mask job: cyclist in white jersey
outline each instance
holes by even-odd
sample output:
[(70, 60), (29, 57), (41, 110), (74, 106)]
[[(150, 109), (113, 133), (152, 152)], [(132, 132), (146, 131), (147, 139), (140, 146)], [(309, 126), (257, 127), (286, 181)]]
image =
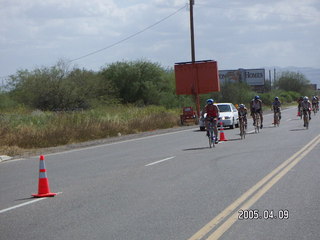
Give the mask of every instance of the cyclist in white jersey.
[(309, 120), (311, 120), (311, 106), (312, 106), (310, 102), (308, 97), (306, 96), (305, 96), (301, 104), (302, 110), (307, 112), (309, 116)]

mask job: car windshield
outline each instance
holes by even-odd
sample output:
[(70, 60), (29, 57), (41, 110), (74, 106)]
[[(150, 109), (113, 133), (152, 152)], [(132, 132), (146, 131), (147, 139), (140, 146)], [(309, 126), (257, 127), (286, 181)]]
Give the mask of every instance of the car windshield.
[(218, 105), (218, 107), (221, 113), (222, 112), (231, 112), (231, 108), (230, 105)]

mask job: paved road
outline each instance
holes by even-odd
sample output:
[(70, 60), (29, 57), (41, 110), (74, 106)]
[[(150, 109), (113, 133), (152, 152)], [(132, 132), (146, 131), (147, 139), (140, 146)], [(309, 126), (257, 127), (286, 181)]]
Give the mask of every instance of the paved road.
[[(55, 198), (34, 199), (29, 196), (37, 191), (39, 159), (35, 158), (0, 163), (0, 240), (15, 239), (94, 239), (145, 240), (166, 239), (170, 240), (225, 239), (319, 239), (320, 231), (320, 190), (319, 186), (320, 164), (320, 119), (319, 115), (312, 119), (309, 130), (304, 129), (301, 121), (295, 115), (295, 109), (284, 110), (281, 126), (277, 128), (271, 126), (272, 119), (271, 115), (265, 116), (265, 126), (259, 134), (250, 133), (245, 140), (239, 140), (239, 129), (223, 131), (229, 141), (218, 144), (214, 149), (209, 149), (205, 133), (193, 128), (181, 131), (70, 151), (45, 155), (46, 166), (52, 192), (60, 193)], [(249, 120), (249, 132), (253, 129)]]

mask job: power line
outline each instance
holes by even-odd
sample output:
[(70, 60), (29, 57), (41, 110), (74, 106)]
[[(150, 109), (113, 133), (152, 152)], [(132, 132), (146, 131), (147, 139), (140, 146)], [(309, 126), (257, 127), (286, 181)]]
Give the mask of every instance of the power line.
[[(300, 12), (295, 14), (290, 13), (286, 13), (276, 12), (274, 10), (262, 9), (258, 9), (260, 10), (255, 10), (256, 12), (263, 13), (271, 14), (275, 15), (291, 17), (310, 17), (314, 18), (319, 17), (316, 15), (312, 15), (305, 13)], [(232, 10), (242, 10), (247, 11), (251, 9), (248, 7), (241, 7), (233, 6), (235, 7), (225, 6), (214, 6), (209, 4), (199, 3), (200, 4), (196, 4), (200, 7), (207, 7), (215, 9)]]
[[(113, 47), (134, 37), (161, 23), (162, 22), (175, 15), (179, 12), (189, 6), (186, 3), (184, 6), (176, 10), (176, 11), (169, 15), (156, 22), (141, 30), (124, 38), (124, 39), (118, 41), (112, 44), (98, 50), (91, 52), (87, 54), (71, 60), (67, 63), (70, 63), (84, 58), (95, 54), (105, 50)], [(0, 76), (1, 79), (5, 79), (11, 76), (9, 75), (5, 76)]]
[(69, 61), (69, 63), (79, 60), (84, 58), (95, 54), (105, 50), (113, 47), (134, 37), (161, 23), (162, 22), (178, 13), (179, 12), (184, 9), (189, 5), (187, 4), (185, 4), (185, 5), (177, 10), (171, 14), (154, 23), (143, 29), (135, 33), (128, 36), (123, 39), (116, 42), (98, 50), (94, 51), (82, 56)]

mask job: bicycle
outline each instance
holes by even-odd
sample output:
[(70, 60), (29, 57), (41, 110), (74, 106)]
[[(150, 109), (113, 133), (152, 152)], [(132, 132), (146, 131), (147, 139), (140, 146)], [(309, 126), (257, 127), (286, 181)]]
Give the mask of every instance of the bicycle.
[(274, 126), (275, 126), (279, 127), (280, 123), (280, 112), (278, 111), (277, 110), (274, 114)]
[(318, 109), (316, 104), (312, 104), (312, 109), (314, 113), (315, 116), (316, 114)]
[(260, 114), (257, 112), (255, 112), (254, 115), (254, 123), (255, 133), (259, 133), (260, 127), (260, 122), (261, 124), (260, 119)]
[(246, 132), (246, 128), (244, 118), (244, 116), (239, 116), (239, 123), (240, 135), (241, 139), (245, 139)]
[(303, 112), (304, 128), (305, 126), (307, 130), (309, 126), (309, 116), (307, 111), (309, 111), (304, 109)]
[(298, 111), (300, 114), (300, 119), (302, 119), (303, 114), (303, 110), (301, 106), (300, 106)]
[(217, 118), (210, 118), (208, 122), (208, 126), (209, 136), (208, 135), (209, 142), (209, 146), (210, 148), (215, 147), (215, 143), (216, 139), (217, 136), (215, 136), (214, 131), (214, 126), (217, 120)]

